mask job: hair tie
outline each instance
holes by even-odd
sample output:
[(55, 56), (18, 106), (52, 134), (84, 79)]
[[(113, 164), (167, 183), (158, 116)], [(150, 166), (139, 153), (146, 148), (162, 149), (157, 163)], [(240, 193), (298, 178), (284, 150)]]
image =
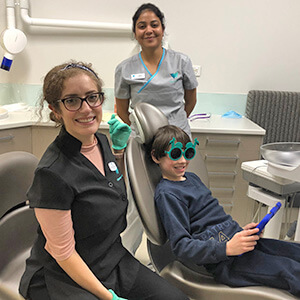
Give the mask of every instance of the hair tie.
[(78, 64), (74, 63), (71, 63), (65, 66), (65, 67), (61, 69), (62, 71), (67, 70), (73, 68), (79, 68), (92, 73), (97, 79), (99, 79), (96, 73), (91, 69), (83, 65)]

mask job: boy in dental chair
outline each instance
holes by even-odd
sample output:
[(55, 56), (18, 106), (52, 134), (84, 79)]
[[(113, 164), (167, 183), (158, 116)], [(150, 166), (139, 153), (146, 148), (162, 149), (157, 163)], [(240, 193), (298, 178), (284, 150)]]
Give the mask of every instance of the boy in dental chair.
[(216, 198), (212, 196), (210, 191), (194, 173), (186, 172), (187, 167), (195, 155), (198, 141), (191, 142), (189, 136), (182, 130), (176, 126), (168, 125), (159, 129), (154, 138), (151, 149), (151, 156), (154, 162), (159, 165), (162, 173), (162, 178), (156, 188), (155, 195), (155, 203), (171, 246), (172, 251), (180, 260), (192, 262), (198, 265), (203, 265), (214, 277), (217, 282), (236, 287), (247, 286), (257, 286), (262, 285), (286, 290), (296, 296), (300, 297), (300, 244), (262, 238), (258, 234), (257, 223), (251, 223), (242, 228), (230, 216), (226, 214)]

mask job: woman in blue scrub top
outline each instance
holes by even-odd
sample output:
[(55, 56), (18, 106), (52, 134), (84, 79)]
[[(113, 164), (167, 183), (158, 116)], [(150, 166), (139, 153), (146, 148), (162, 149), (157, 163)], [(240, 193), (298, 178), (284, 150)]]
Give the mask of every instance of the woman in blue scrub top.
[(30, 207), (34, 209), (39, 223), (38, 237), (26, 262), (26, 269), (20, 283), (20, 293), (28, 300), (97, 300), (123, 300), (127, 299), (162, 300), (168, 299), (187, 300), (188, 298), (177, 289), (135, 259), (122, 245), (120, 234), (126, 227), (126, 212), (128, 204), (123, 176), (120, 172), (106, 136), (97, 132), (102, 118), (102, 105), (104, 98), (101, 81), (91, 66), (76, 61), (54, 67), (45, 77), (41, 105), (46, 101), (51, 111), (52, 119), (62, 126), (59, 135), (47, 149), (37, 167), (32, 185), (27, 195), (30, 203)]
[(118, 65), (115, 72), (115, 92), (117, 112), (121, 119), (130, 126), (129, 113), (129, 104), (132, 109), (138, 102), (147, 102), (157, 107), (165, 114), (168, 119), (170, 124), (180, 127), (190, 135), (190, 128), (187, 119), (196, 104), (196, 88), (198, 84), (193, 69), (191, 61), (186, 55), (162, 47), (162, 41), (165, 29), (164, 15), (154, 4), (148, 3), (139, 7), (133, 17), (133, 31), (135, 38), (141, 47), (141, 52), (127, 59)]

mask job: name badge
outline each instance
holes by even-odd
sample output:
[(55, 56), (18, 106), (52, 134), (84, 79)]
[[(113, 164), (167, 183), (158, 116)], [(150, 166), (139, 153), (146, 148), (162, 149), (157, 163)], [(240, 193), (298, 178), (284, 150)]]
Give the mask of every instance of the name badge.
[(132, 80), (141, 79), (145, 79), (145, 73), (138, 73), (136, 74), (131, 74), (131, 78)]
[(108, 165), (109, 169), (113, 172), (117, 170), (117, 167), (115, 163), (113, 162), (109, 162)]

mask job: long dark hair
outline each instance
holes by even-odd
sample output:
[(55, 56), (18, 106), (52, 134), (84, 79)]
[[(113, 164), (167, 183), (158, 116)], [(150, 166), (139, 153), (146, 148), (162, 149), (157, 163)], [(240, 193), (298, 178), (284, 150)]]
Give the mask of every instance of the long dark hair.
[(138, 19), (143, 11), (148, 10), (152, 11), (160, 20), (163, 30), (165, 30), (165, 19), (164, 15), (160, 10), (158, 7), (151, 3), (144, 3), (146, 4), (142, 4), (137, 10), (132, 18), (133, 23), (132, 26), (132, 30), (135, 35), (135, 31), (136, 23)]

